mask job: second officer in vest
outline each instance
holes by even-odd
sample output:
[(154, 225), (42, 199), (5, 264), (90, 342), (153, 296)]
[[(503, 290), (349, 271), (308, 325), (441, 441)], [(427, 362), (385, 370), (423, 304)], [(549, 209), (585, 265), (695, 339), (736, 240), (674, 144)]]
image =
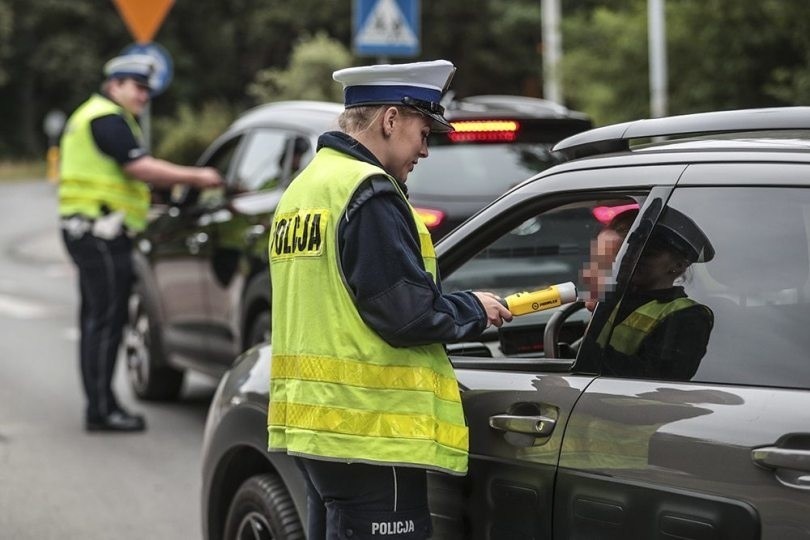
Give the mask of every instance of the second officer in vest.
[(491, 324), (498, 326), (512, 317), (493, 294), (481, 292), (442, 293), (431, 236), (408, 202), (406, 179), (419, 160), (428, 157), (427, 139), (431, 131), (450, 131), (439, 102), (456, 69), (449, 61), (358, 67), (336, 71), (333, 78), (344, 85), (346, 108), (339, 120), (341, 130), (321, 135), (316, 155), (285, 192), (275, 214), (269, 250), (271, 259), (273, 352), (269, 412), (269, 449), (297, 456), (308, 483), (308, 538), (428, 538), (431, 531), (426, 485), (426, 469), (464, 475), (467, 469), (468, 438), (456, 380), (442, 343), (473, 338)]
[(144, 418), (123, 410), (113, 391), (111, 381), (127, 315), (126, 311), (133, 278), (131, 236), (145, 228), (150, 199), (150, 186), (167, 187), (180, 183), (202, 188), (219, 186), (223, 179), (215, 169), (182, 166), (151, 157), (143, 146), (141, 132), (137, 119), (150, 98), (150, 80), (153, 74), (154, 61), (149, 55), (125, 55), (110, 60), (105, 66), (105, 79), (101, 92), (92, 96), (70, 116), (61, 140), (60, 159), (59, 211), (65, 246), (78, 270), (81, 299), (80, 320), (80, 361), (82, 381), (86, 397), (85, 426), (88, 431), (139, 431), (145, 428)]

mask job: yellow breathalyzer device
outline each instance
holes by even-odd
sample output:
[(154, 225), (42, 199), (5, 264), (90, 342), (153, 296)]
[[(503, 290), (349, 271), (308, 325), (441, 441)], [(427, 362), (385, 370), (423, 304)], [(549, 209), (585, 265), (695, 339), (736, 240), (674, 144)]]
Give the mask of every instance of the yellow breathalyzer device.
[(520, 292), (504, 297), (501, 302), (513, 315), (517, 316), (542, 311), (575, 301), (577, 298), (577, 291), (574, 282), (566, 282), (561, 284), (553, 285), (545, 289), (528, 292)]

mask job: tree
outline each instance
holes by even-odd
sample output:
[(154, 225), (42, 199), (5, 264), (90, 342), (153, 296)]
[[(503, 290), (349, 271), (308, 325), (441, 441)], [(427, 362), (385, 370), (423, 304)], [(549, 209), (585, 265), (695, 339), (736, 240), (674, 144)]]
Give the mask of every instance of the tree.
[[(703, 111), (788, 105), (806, 102), (810, 95), (810, 4), (801, 0), (707, 0), (699, 3), (689, 0), (667, 0), (666, 7), (669, 89), (669, 113), (680, 114)], [(603, 6), (581, 8), (571, 13), (564, 13), (564, 91), (569, 104), (591, 114), (598, 124), (649, 117), (649, 95), (646, 0), (612, 1)]]
[(253, 82), (247, 87), (247, 94), (260, 103), (283, 100), (294, 100), (299, 99), (343, 102), (342, 87), (332, 79), (332, 73), (336, 70), (352, 65), (352, 55), (340, 42), (330, 37), (323, 32), (319, 32), (313, 37), (301, 38), (291, 53), (288, 69), (270, 68), (258, 71)]

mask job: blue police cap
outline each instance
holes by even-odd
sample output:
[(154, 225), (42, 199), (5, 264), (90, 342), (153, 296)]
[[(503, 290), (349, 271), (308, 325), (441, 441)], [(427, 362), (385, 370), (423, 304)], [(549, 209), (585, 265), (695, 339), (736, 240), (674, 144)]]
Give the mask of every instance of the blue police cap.
[(444, 109), (440, 103), (443, 94), (448, 88), (456, 69), (452, 63), (446, 60), (429, 61), (401, 64), (383, 64), (342, 69), (333, 73), (334, 80), (341, 83), (344, 89), (344, 104), (346, 108), (370, 105), (404, 105), (412, 107), (433, 120), (431, 130), (441, 132), (453, 131), (452, 125), (443, 117)]
[(107, 79), (116, 78), (130, 78), (138, 83), (151, 89), (154, 89), (152, 77), (155, 72), (155, 61), (151, 56), (143, 54), (128, 54), (113, 58), (106, 63), (104, 67), (104, 73)]

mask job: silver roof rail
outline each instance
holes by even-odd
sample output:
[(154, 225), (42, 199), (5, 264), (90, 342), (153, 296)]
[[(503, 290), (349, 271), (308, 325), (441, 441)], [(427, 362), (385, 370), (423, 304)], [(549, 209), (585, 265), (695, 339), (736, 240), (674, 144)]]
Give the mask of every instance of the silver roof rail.
[(748, 109), (701, 113), (633, 121), (597, 128), (571, 136), (559, 142), (553, 147), (553, 151), (564, 160), (568, 160), (595, 155), (629, 150), (630, 140), (635, 139), (718, 133), (802, 129), (810, 129), (810, 107), (784, 107), (776, 108)]

